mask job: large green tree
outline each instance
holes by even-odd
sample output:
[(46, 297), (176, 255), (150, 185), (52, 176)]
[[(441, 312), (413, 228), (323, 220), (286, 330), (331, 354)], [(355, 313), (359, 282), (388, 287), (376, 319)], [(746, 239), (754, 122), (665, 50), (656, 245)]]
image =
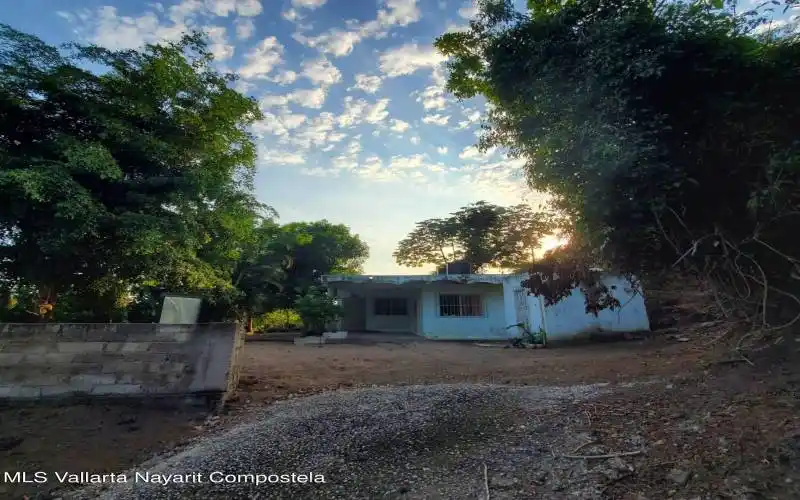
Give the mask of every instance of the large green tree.
[(739, 305), (762, 315), (765, 304), (783, 297), (797, 305), (798, 246), (791, 235), (799, 214), (800, 146), (797, 141), (800, 106), (800, 47), (797, 36), (780, 29), (753, 29), (771, 16), (765, 8), (783, 8), (794, 2), (765, 2), (763, 9), (749, 10), (734, 1), (659, 2), (650, 0), (593, 0), (561, 2), (530, 0), (528, 13), (516, 13), (510, 1), (481, 1), (481, 13), (466, 32), (444, 34), (435, 44), (449, 59), (448, 89), (461, 99), (483, 94), (492, 104), (480, 147), (507, 146), (512, 155), (526, 160), (525, 172), (532, 187), (550, 194), (557, 207), (570, 215), (592, 261), (630, 272), (653, 273), (684, 265), (709, 277), (722, 297), (736, 296)]
[(415, 228), (407, 237), (400, 241), (394, 255), (398, 264), (414, 267), (430, 264), (441, 266), (456, 261), (468, 262), (472, 272), (479, 272), (487, 267), (515, 268), (533, 260), (534, 251), (539, 245), (541, 238), (552, 231), (554, 220), (550, 214), (533, 210), (530, 206), (523, 204), (510, 207), (504, 207), (481, 201), (466, 206), (444, 218), (429, 219), (417, 223)]
[(49, 301), (71, 290), (119, 296), (133, 284), (151, 281), (178, 287), (224, 287), (247, 235), (258, 215), (250, 191), (256, 150), (248, 126), (262, 117), (255, 101), (230, 88), (234, 76), (220, 74), (212, 68), (212, 58), (201, 35), (186, 36), (179, 42), (145, 46), (141, 50), (111, 51), (100, 47), (72, 45), (60, 50), (5, 25), (0, 26), (0, 252), (0, 275), (6, 287), (32, 286)]
[(362, 272), (362, 267), (369, 255), (368, 246), (345, 225), (332, 223), (326, 220), (322, 221), (289, 223), (281, 227), (278, 235), (268, 247), (274, 255), (285, 255), (285, 277), (279, 290), (283, 306), (291, 307), (298, 296), (316, 283), (319, 276), (326, 274), (357, 274)]

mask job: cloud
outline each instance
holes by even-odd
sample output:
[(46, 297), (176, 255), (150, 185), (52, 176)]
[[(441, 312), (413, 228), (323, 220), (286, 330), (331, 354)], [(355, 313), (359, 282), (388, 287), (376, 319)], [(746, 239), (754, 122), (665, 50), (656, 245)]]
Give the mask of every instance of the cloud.
[(393, 156), (390, 161), (389, 168), (394, 169), (400, 169), (400, 170), (421, 168), (425, 163), (425, 156), (421, 154), (416, 154), (409, 156)]
[(322, 107), (327, 96), (327, 87), (320, 87), (315, 89), (297, 89), (284, 95), (268, 94), (264, 96), (260, 99), (260, 104), (263, 109), (269, 109), (278, 106), (284, 106), (290, 103), (295, 103), (301, 106), (309, 108), (318, 109)]
[(415, 145), (419, 145), (421, 141), (420, 137), (416, 136), (414, 136), (410, 138), (410, 142)]
[(459, 155), (459, 158), (463, 160), (475, 160), (484, 161), (489, 159), (496, 153), (497, 149), (494, 147), (490, 148), (485, 152), (480, 152), (477, 147), (473, 146), (466, 146)]
[(388, 117), (389, 113), (387, 108), (390, 101), (388, 98), (380, 99), (374, 103), (370, 103), (363, 99), (356, 99), (351, 96), (347, 96), (344, 100), (344, 110), (341, 115), (336, 117), (336, 121), (339, 127), (345, 128), (364, 123), (377, 124), (384, 120)]
[(358, 89), (370, 94), (375, 94), (380, 87), (382, 82), (382, 78), (378, 76), (372, 76), (364, 74), (355, 74), (355, 85), (347, 89), (349, 90)]
[(302, 8), (310, 10), (316, 9), (324, 5), (328, 0), (292, 0), (292, 6), (296, 8)]
[(463, 151), (459, 154), (459, 158), (466, 160), (476, 159), (482, 156), (478, 149), (474, 146), (468, 146), (463, 149)]
[(307, 36), (302, 33), (294, 33), (293, 38), (300, 43), (325, 53), (331, 54), (335, 57), (342, 57), (351, 53), (355, 45), (367, 38), (382, 38), (387, 36), (389, 30), (395, 26), (406, 26), (421, 19), (421, 13), (416, 4), (417, 0), (387, 0), (385, 8), (379, 10), (376, 19), (361, 23), (355, 22), (349, 23), (346, 30), (335, 28), (315, 36)]
[(239, 18), (234, 23), (236, 30), (237, 38), (240, 40), (245, 40), (251, 38), (255, 32), (255, 26), (254, 22), (250, 19), (243, 19)]
[(445, 59), (433, 46), (425, 46), (421, 47), (415, 43), (410, 43), (386, 51), (379, 57), (379, 67), (384, 74), (389, 77), (394, 77), (411, 74), (423, 68), (432, 68), (437, 66), (442, 63)]
[(406, 122), (402, 120), (396, 119), (391, 119), (391, 130), (395, 132), (402, 133), (408, 130), (410, 125)]
[(268, 78), (271, 81), (280, 85), (285, 85), (293, 83), (297, 78), (297, 73), (293, 71), (289, 70), (282, 70), (277, 73), (274, 77)]
[(422, 103), (425, 110), (443, 110), (447, 105), (447, 101), (444, 96), (444, 89), (436, 85), (426, 87), (423, 91), (415, 93), (417, 96), (416, 101)]
[(423, 118), (423, 123), (429, 124), (433, 124), (443, 126), (447, 124), (451, 116), (447, 115), (436, 114), (434, 115), (428, 115)]
[(336, 83), (341, 80), (342, 75), (339, 69), (335, 66), (326, 58), (323, 56), (312, 61), (308, 61), (303, 63), (302, 75), (309, 79), (313, 84), (331, 85)]
[(322, 107), (325, 101), (327, 94), (327, 89), (324, 87), (313, 89), (298, 89), (289, 94), (289, 100), (296, 103), (301, 106), (305, 107), (318, 109)]
[(76, 14), (61, 13), (74, 27), (78, 35), (96, 44), (113, 50), (136, 49), (148, 43), (155, 43), (161, 41), (174, 41), (179, 39), (183, 33), (196, 26), (193, 18), (204, 7), (198, 0), (185, 0), (179, 4), (170, 7), (164, 17), (164, 12), (148, 11), (138, 17), (120, 16), (115, 6), (103, 6), (95, 11), (83, 10)]
[(446, 154), (448, 152), (448, 148), (446, 147), (438, 147), (437, 150), (438, 153), (442, 155)]
[(226, 28), (218, 26), (214, 26), (207, 29), (206, 32), (210, 42), (209, 50), (216, 60), (224, 60), (233, 56), (234, 52), (234, 46), (228, 43), (226, 35)]
[(387, 109), (390, 99), (386, 98), (377, 101), (375, 104), (368, 108), (365, 117), (365, 121), (372, 124), (376, 124), (384, 120), (388, 117), (389, 113)]
[(300, 165), (305, 163), (305, 158), (300, 154), (295, 152), (291, 152), (271, 150), (261, 150), (259, 153), (259, 161), (265, 164), (288, 165)]
[(297, 113), (292, 113), (288, 108), (284, 107), (276, 113), (264, 112), (264, 119), (257, 122), (253, 125), (253, 131), (255, 135), (262, 138), (267, 134), (278, 136), (287, 136), (291, 131), (296, 129), (305, 123), (308, 119), (305, 115)]
[(218, 16), (226, 17), (230, 14), (235, 13), (244, 17), (253, 17), (259, 15), (263, 9), (259, 0), (206, 0), (205, 4), (208, 11)]
[(242, 78), (264, 78), (277, 66), (283, 63), (283, 58), (284, 48), (273, 35), (265, 38), (249, 51), (245, 57), (245, 64), (237, 71)]
[(308, 37), (301, 33), (293, 33), (293, 38), (300, 43), (312, 48), (316, 48), (321, 52), (333, 55), (335, 57), (342, 57), (348, 55), (352, 52), (353, 48), (362, 38), (357, 33), (344, 31), (339, 29), (333, 29), (327, 33), (314, 37)]

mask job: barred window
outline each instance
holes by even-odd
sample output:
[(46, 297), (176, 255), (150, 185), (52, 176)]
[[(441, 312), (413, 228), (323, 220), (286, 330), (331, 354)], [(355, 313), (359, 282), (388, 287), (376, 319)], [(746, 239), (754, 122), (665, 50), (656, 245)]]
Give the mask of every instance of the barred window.
[(408, 306), (406, 298), (376, 298), (374, 302), (374, 314), (377, 316), (408, 316)]
[(480, 295), (443, 295), (439, 295), (440, 316), (459, 317), (472, 317), (483, 316), (482, 302)]

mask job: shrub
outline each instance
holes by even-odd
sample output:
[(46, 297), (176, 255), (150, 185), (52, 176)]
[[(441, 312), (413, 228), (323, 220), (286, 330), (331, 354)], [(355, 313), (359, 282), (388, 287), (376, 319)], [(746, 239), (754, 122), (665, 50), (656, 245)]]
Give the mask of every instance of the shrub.
[(296, 310), (292, 309), (277, 309), (255, 317), (253, 323), (253, 328), (255, 332), (282, 330), (295, 330), (301, 328), (303, 325), (302, 319)]
[(328, 295), (324, 289), (316, 287), (310, 289), (295, 302), (295, 309), (302, 320), (305, 335), (316, 335), (321, 334), (330, 323), (338, 319), (342, 316), (343, 310), (341, 304), (332, 297)]

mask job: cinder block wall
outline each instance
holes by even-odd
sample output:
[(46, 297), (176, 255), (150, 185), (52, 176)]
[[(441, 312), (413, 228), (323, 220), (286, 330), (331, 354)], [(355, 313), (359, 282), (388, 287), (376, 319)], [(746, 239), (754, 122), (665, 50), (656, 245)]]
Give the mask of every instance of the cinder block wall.
[(243, 333), (236, 325), (219, 323), (192, 325), (130, 324), (0, 324), (0, 399), (33, 399), (53, 397), (88, 396), (207, 395), (224, 397), (238, 382), (238, 355), (243, 344)]

